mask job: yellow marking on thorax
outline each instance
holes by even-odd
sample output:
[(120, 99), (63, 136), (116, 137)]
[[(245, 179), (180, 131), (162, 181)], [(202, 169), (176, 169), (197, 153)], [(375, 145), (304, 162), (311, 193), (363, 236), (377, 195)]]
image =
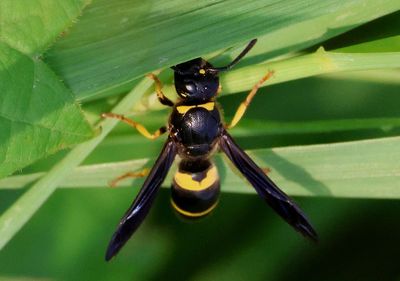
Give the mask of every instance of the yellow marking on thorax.
[(204, 108), (209, 111), (213, 110), (215, 106), (215, 102), (210, 102), (206, 103), (197, 105), (191, 105), (189, 106), (185, 105), (177, 106), (176, 108), (179, 114), (184, 114), (188, 111), (193, 108), (198, 107)]
[(179, 171), (175, 174), (174, 179), (178, 186), (182, 188), (182, 189), (194, 191), (200, 191), (206, 189), (216, 182), (218, 178), (218, 174), (217, 170), (215, 166), (212, 167), (212, 168), (208, 170), (206, 175), (204, 179), (200, 181), (200, 182), (193, 179), (191, 174), (183, 173), (179, 172)]
[(210, 207), (204, 211), (196, 213), (191, 212), (187, 211), (184, 210), (178, 207), (172, 199), (171, 198), (171, 203), (173, 208), (178, 212), (183, 215), (189, 217), (201, 217), (208, 214), (209, 213), (218, 205), (218, 201), (216, 202)]

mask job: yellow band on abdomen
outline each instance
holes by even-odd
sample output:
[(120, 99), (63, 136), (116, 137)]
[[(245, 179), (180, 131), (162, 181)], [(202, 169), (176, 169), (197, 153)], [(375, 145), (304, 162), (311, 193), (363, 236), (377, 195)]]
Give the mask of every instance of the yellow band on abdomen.
[(195, 212), (197, 213), (187, 211), (182, 209), (178, 207), (172, 199), (171, 200), (171, 204), (174, 209), (179, 213), (187, 217), (201, 217), (206, 215), (212, 211), (218, 204), (218, 201), (213, 204), (212, 206), (205, 210), (200, 212)]
[(218, 174), (217, 170), (215, 166), (212, 166), (212, 168), (208, 170), (205, 176), (201, 181), (197, 181), (192, 178), (192, 174), (187, 173), (183, 173), (179, 171), (175, 174), (174, 179), (176, 183), (180, 188), (193, 191), (199, 191), (207, 189), (209, 187), (215, 183), (218, 179)]

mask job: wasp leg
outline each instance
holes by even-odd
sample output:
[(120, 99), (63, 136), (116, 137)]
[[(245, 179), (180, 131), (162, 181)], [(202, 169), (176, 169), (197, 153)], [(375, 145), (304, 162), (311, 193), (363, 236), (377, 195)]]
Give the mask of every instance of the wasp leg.
[(262, 170), (266, 175), (271, 172), (271, 169), (267, 167), (263, 167), (265, 168), (262, 168)]
[(162, 91), (162, 87), (163, 87), (161, 82), (156, 75), (155, 75), (151, 73), (147, 75), (147, 77), (155, 81), (155, 89), (158, 99), (159, 100), (161, 104), (172, 107), (174, 104), (173, 102), (164, 95)]
[(116, 187), (118, 182), (119, 182), (122, 180), (129, 178), (137, 178), (146, 177), (149, 173), (149, 169), (145, 168), (143, 170), (136, 172), (128, 172), (121, 175), (109, 182), (109, 186), (112, 187)]
[(138, 132), (147, 138), (153, 140), (157, 138), (163, 134), (167, 131), (166, 127), (164, 126), (160, 128), (152, 134), (142, 125), (122, 115), (111, 113), (102, 113), (101, 116), (103, 118), (113, 118), (118, 119), (123, 122), (138, 130)]
[(219, 96), (222, 91), (222, 87), (221, 83), (218, 87), (218, 89), (216, 95), (217, 96)]
[(228, 129), (233, 128), (240, 120), (243, 116), (245, 112), (261, 85), (272, 76), (274, 72), (270, 71), (255, 84), (252, 89), (247, 96), (245, 100), (241, 103), (236, 112), (232, 120), (231, 119), (231, 123), (225, 126)]

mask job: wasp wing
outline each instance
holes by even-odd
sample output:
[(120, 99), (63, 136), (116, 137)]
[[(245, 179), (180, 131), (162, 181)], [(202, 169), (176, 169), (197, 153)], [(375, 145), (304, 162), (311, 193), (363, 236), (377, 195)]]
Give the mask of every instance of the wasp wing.
[(235, 142), (225, 129), (220, 139), (220, 147), (228, 157), (252, 185), (260, 196), (284, 219), (292, 226), (303, 235), (310, 238), (315, 241), (317, 240), (317, 234), (309, 222), (305, 215), (295, 203), (282, 191), (272, 181), (251, 159)]
[(176, 147), (172, 140), (168, 138), (159, 157), (151, 170), (140, 191), (134, 201), (121, 220), (118, 227), (109, 244), (105, 257), (107, 261), (117, 254), (122, 247), (128, 240), (140, 225), (148, 213), (157, 192), (160, 186), (164, 180), (176, 155)]

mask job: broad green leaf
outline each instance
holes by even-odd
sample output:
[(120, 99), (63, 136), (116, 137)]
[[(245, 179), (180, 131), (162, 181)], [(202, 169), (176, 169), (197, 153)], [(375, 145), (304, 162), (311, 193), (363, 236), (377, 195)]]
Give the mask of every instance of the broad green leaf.
[(224, 48), (245, 42), (255, 37), (260, 37), (260, 43), (253, 53), (267, 53), (272, 56), (298, 50), (337, 35), (368, 21), (400, 9), (399, 1), (392, 0), (376, 2), (371, 0), (333, 1), (283, 1), (279, 2), (269, 1), (216, 1), (212, 0), (195, 2), (182, 0), (166, 1), (115, 1), (99, 0), (90, 5), (81, 19), (68, 35), (60, 40), (46, 55), (47, 60), (66, 83), (80, 99), (85, 99), (108, 94), (120, 93), (129, 89), (133, 84), (135, 79), (146, 73)]
[(38, 54), (46, 49), (50, 44), (54, 42), (61, 32), (71, 25), (73, 21), (81, 12), (84, 6), (88, 4), (91, 0), (37, 0), (33, 1), (19, 0), (2, 0), (0, 3), (0, 40), (3, 42), (25, 54)]
[(59, 80), (45, 64), (39, 60), (34, 60), (7, 46), (0, 43), (0, 75), (1, 79), (0, 90), (0, 177), (3, 177), (45, 156), (90, 138), (93, 134), (90, 126), (84, 119), (80, 110), (69, 91), (61, 84)]
[[(278, 185), (289, 194), (300, 196), (323, 196), (365, 198), (400, 198), (400, 190), (397, 184), (400, 179), (399, 171), (400, 167), (400, 137), (393, 137), (373, 140), (369, 140), (332, 144), (254, 150), (247, 153), (262, 167), (267, 167), (271, 169), (270, 176)], [(59, 186), (71, 188), (106, 187), (109, 181), (128, 171), (137, 171), (149, 166), (154, 161), (145, 159), (131, 161), (83, 166), (74, 171), (67, 182)], [(245, 193), (254, 193), (254, 191), (245, 180), (241, 177), (239, 172), (229, 164), (227, 158), (218, 156), (216, 160), (220, 173), (222, 190), (226, 192)], [(42, 173), (28, 175), (16, 176), (0, 180), (0, 188), (21, 188), (43, 175)], [(132, 180), (125, 180), (120, 182), (120, 186), (132, 186)], [(141, 185), (144, 179), (138, 179), (133, 181), (136, 188)], [(164, 187), (169, 187), (172, 172), (164, 183)]]
[(36, 1), (10, 0), (0, 1), (0, 128), (1, 132), (0, 141), (0, 178), (24, 167), (33, 162), (57, 151), (81, 142), (93, 136), (91, 128), (85, 119), (78, 104), (76, 104), (70, 91), (63, 85), (58, 77), (38, 57), (59, 35), (67, 27), (71, 25), (88, 1), (80, 0), (57, 1), (41, 0)]
[[(79, 165), (106, 136), (119, 121), (115, 119), (107, 119), (100, 122), (101, 133), (90, 141), (81, 144), (72, 149), (68, 154), (26, 192), (4, 213), (0, 217), (0, 249), (11, 239), (49, 197), (75, 167)], [(152, 83), (147, 79), (140, 83), (122, 100), (113, 108), (113, 112), (122, 114), (127, 111), (134, 102), (138, 100), (143, 92), (149, 88)]]

